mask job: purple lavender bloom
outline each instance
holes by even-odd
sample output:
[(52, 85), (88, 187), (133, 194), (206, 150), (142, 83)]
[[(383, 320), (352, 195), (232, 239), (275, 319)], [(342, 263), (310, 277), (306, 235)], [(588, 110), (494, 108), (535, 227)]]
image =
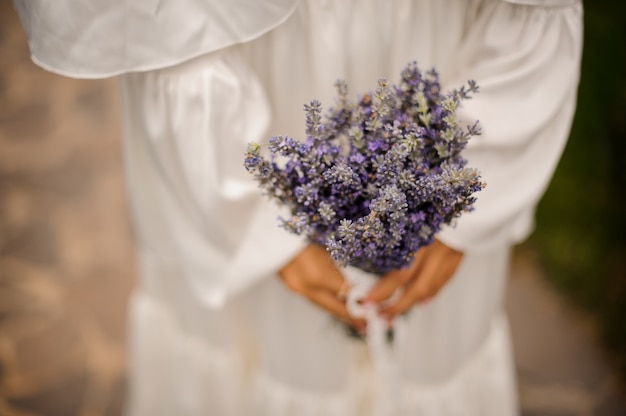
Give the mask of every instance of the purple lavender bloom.
[(397, 86), (381, 80), (375, 90), (358, 96), (355, 102), (348, 97), (348, 85), (341, 80), (336, 83), (338, 94), (337, 106), (324, 113), (320, 101), (314, 100), (305, 105), (305, 138), (302, 142), (290, 137), (276, 136), (271, 138), (268, 145), (269, 157), (262, 156), (259, 144), (249, 144), (243, 166), (255, 177), (265, 194), (290, 209), (291, 217), (279, 221), (290, 232), (304, 236), (312, 242), (324, 245), (338, 264), (355, 266), (372, 273), (381, 274), (410, 265), (416, 250), (433, 242), (438, 230), (465, 212), (471, 211), (475, 198), (474, 194), (484, 187), (478, 171), (467, 167), (462, 152), (470, 138), (481, 133), (478, 122), (462, 127), (456, 117), (456, 109), (480, 89), (474, 80), (450, 92), (442, 92), (438, 74), (434, 69), (423, 73), (414, 61), (403, 69)]

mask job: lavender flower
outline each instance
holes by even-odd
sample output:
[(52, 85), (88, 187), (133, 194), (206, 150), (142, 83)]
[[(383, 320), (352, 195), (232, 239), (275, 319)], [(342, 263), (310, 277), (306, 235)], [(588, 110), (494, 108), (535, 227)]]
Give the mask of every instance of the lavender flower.
[(374, 92), (366, 93), (355, 101), (349, 99), (347, 83), (337, 81), (338, 104), (324, 115), (320, 101), (315, 100), (304, 106), (306, 117), (304, 141), (282, 136), (271, 137), (268, 147), (269, 157), (261, 156), (261, 145), (251, 143), (248, 147), (244, 164), (268, 196), (289, 209), (291, 217), (279, 219), (285, 229), (326, 247), (336, 262), (341, 265), (351, 265), (372, 273), (381, 274), (410, 265), (416, 250), (433, 242), (434, 236), (443, 224), (449, 224), (464, 212), (471, 211), (475, 199), (474, 194), (484, 187), (478, 171), (467, 167), (461, 153), (470, 138), (481, 133), (478, 122), (464, 127), (456, 116), (456, 110), (480, 88), (471, 79), (466, 85), (443, 94), (436, 70), (422, 73), (414, 61), (405, 67), (396, 86), (381, 80)]

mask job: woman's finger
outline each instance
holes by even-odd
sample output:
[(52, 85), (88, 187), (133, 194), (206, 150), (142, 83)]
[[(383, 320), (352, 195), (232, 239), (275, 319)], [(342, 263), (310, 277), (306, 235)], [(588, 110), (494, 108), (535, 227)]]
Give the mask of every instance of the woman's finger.
[(383, 276), (379, 281), (372, 289), (364, 299), (364, 302), (369, 302), (380, 303), (391, 297), (396, 290), (406, 285), (414, 276), (418, 274), (422, 267), (427, 247), (420, 250), (416, 253), (415, 258), (410, 267), (390, 272)]
[(404, 286), (409, 281), (413, 274), (412, 269), (403, 269), (391, 272), (382, 277), (366, 296), (363, 300), (363, 302), (372, 302), (378, 304), (391, 297), (396, 290)]
[(387, 315), (391, 317), (404, 312), (412, 307), (416, 303), (431, 297), (435, 295), (438, 286), (436, 282), (439, 278), (438, 273), (437, 262), (433, 261), (426, 261), (421, 271), (409, 284), (396, 302), (381, 310), (381, 314)]
[(343, 276), (326, 250), (318, 245), (311, 244), (305, 250), (306, 254), (303, 266), (307, 271), (301, 275), (312, 289), (323, 289), (335, 294), (339, 293), (344, 282)]
[(345, 298), (348, 288), (341, 273), (332, 260), (326, 250), (316, 245), (309, 245), (285, 266), (279, 272), (280, 277), (288, 288), (312, 302), (338, 318), (352, 325), (360, 332), (365, 331), (365, 322), (361, 320), (356, 320), (350, 317), (346, 309)]
[(362, 319), (354, 319), (348, 312), (345, 303), (339, 300), (335, 294), (324, 290), (320, 290), (318, 291), (312, 292), (308, 298), (319, 306), (323, 308), (341, 320), (350, 324), (356, 328), (360, 332), (364, 332), (366, 327), (366, 322)]
[(431, 298), (436, 295), (439, 291), (453, 276), (462, 258), (462, 253), (448, 247), (437, 241), (424, 252), (423, 262), (420, 269), (407, 286), (404, 292), (397, 301), (392, 305), (383, 309), (381, 313), (391, 316), (403, 313), (409, 309), (415, 304)]
[(338, 318), (350, 322), (351, 318), (348, 312), (345, 304), (338, 299), (334, 293), (329, 292), (325, 290), (315, 290), (308, 293), (306, 297), (318, 305), (325, 309)]
[(326, 290), (333, 293), (338, 294), (340, 291), (344, 282), (344, 278), (334, 263), (325, 249), (317, 245), (310, 244), (300, 253), (285, 266), (281, 270), (279, 274), (287, 286), (293, 291), (303, 294), (312, 290)]

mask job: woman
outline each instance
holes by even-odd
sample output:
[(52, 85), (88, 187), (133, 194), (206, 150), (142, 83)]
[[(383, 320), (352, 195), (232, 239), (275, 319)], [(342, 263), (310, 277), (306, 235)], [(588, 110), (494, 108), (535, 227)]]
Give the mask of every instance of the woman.
[[(544, 190), (564, 147), (574, 110), (581, 48), (582, 5), (576, 0), (329, 0), (147, 1), (95, 0), (83, 5), (30, 0), (16, 3), (29, 37), (35, 63), (63, 75), (87, 78), (120, 75), (123, 101), (124, 147), (129, 194), (137, 236), (142, 278), (131, 303), (131, 378), (128, 415), (362, 415), (382, 413), (402, 415), (514, 415), (517, 409), (510, 341), (501, 303), (511, 245), (521, 241), (532, 229), (533, 209)], [(482, 91), (460, 110), (464, 120), (480, 119), (484, 133), (470, 143), (465, 155), (489, 185), (479, 196), (475, 211), (440, 233), (435, 244), (418, 252), (412, 268), (387, 274), (365, 299), (378, 304), (399, 286), (406, 295), (383, 312), (405, 325), (404, 337), (395, 341), (398, 369), (393, 385), (378, 372), (364, 343), (349, 338), (331, 316), (340, 317), (365, 332), (364, 323), (347, 315), (342, 295), (343, 279), (321, 248), (308, 245), (276, 227), (274, 206), (263, 198), (242, 165), (245, 143), (282, 133), (300, 138), (303, 124), (302, 104), (316, 98), (331, 106), (334, 80), (343, 77), (353, 92), (367, 91), (381, 76), (395, 81), (404, 64), (417, 59), (422, 68), (436, 67), (446, 88), (476, 79)]]

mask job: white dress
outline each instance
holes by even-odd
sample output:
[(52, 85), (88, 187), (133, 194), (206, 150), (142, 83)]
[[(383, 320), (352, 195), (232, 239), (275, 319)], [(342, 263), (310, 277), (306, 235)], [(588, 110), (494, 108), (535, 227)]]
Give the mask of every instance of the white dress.
[[(198, 42), (200, 53), (188, 53), (184, 42), (177, 48), (169, 46), (130, 66), (97, 63), (61, 57), (59, 50), (43, 52), (32, 23), (37, 7), (17, 4), (30, 36), (35, 62), (65, 75), (91, 77), (121, 74), (124, 118), (124, 144), (129, 193), (138, 243), (141, 278), (131, 303), (131, 367), (128, 416), (214, 415), (327, 416), (371, 415), (383, 410), (395, 415), (513, 415), (518, 414), (510, 340), (502, 303), (510, 246), (524, 238), (532, 228), (533, 211), (550, 178), (564, 146), (574, 112), (582, 38), (582, 5), (576, 0), (305, 0), (258, 2), (267, 6), (264, 23), (221, 43)], [(303, 247), (303, 242), (275, 227), (276, 208), (263, 198), (242, 165), (246, 143), (282, 133), (301, 138), (304, 119), (302, 105), (315, 97), (332, 106), (335, 78), (346, 78), (353, 93), (371, 90), (380, 76), (395, 81), (402, 67), (411, 60), (438, 68), (445, 86), (451, 87), (472, 78), (478, 81), (482, 92), (462, 107), (463, 118), (481, 121), (485, 134), (472, 140), (466, 154), (472, 165), (480, 169), (489, 186), (480, 194), (475, 211), (438, 235), (443, 242), (466, 253), (456, 274), (431, 303), (414, 307), (404, 320), (407, 331), (396, 344), (399, 372), (391, 390), (375, 368), (365, 344), (349, 338), (327, 313), (285, 289), (274, 273)], [(161, 39), (159, 31), (147, 24), (144, 39)], [(174, 9), (174, 0), (155, 2), (154, 9)], [(198, 9), (190, 8), (190, 27), (197, 28)], [(193, 30), (179, 25), (182, 40)]]

